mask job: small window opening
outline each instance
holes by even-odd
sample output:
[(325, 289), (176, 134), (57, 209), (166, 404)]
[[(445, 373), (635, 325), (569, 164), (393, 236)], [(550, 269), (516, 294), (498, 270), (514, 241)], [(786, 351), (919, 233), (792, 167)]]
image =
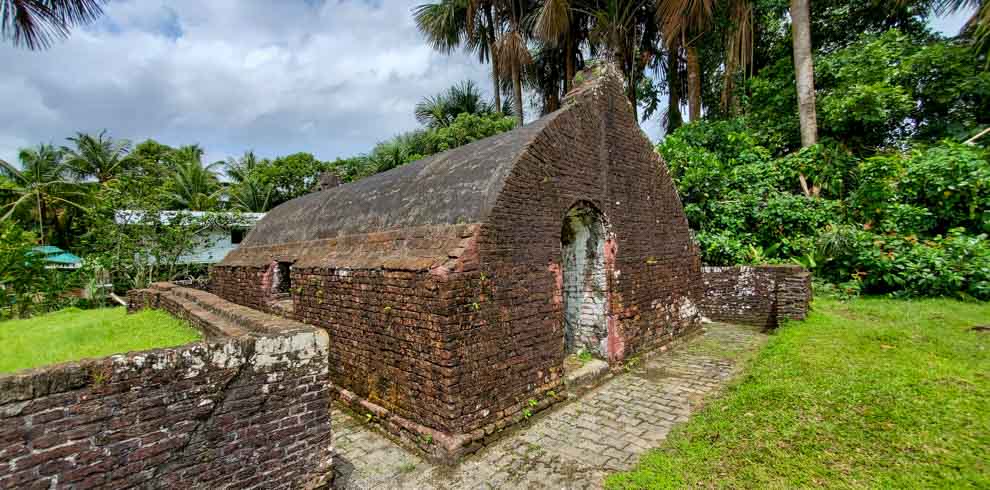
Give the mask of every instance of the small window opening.
[(275, 271), (273, 283), (273, 289), (276, 294), (288, 294), (291, 289), (291, 262), (278, 262)]
[(240, 229), (234, 228), (236, 229), (231, 229), (230, 235), (230, 239), (232, 244), (240, 244), (243, 240), (245, 236), (246, 232), (244, 229)]

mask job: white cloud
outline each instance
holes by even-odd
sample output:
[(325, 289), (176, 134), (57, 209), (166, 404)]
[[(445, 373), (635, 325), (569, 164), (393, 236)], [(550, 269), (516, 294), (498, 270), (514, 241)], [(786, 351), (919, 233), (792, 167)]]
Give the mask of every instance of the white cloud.
[(306, 150), (324, 159), (355, 154), (394, 134), (417, 127), (411, 110), (417, 101), (467, 77), (488, 89), (488, 68), (463, 53), (448, 57), (431, 51), (417, 32), (409, 10), (422, 0), (295, 2), (229, 0), (158, 2), (131, 0), (110, 3), (106, 17), (91, 27), (76, 30), (70, 39), (40, 53), (0, 44), (0, 63), (7, 68), (0, 75), (0, 158), (14, 160), (18, 147), (43, 142), (61, 143), (77, 131), (95, 132), (105, 128), (115, 137), (139, 141), (149, 137), (171, 145), (200, 143), (211, 160), (253, 149), (266, 156)]

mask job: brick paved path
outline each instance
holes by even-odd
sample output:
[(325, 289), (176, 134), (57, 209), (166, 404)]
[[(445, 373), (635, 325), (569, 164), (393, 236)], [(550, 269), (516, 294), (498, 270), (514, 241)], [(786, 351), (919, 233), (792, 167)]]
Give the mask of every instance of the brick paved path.
[(427, 489), (528, 488), (600, 488), (604, 475), (631, 467), (646, 450), (658, 446), (675, 424), (685, 421), (706, 395), (718, 389), (737, 372), (741, 361), (756, 352), (766, 337), (749, 327), (709, 323), (703, 333), (679, 344), (669, 352), (657, 355), (577, 399), (539, 414), (533, 420), (453, 467), (436, 466), (401, 448), (355, 419), (337, 409), (332, 414), (337, 488), (393, 488)]

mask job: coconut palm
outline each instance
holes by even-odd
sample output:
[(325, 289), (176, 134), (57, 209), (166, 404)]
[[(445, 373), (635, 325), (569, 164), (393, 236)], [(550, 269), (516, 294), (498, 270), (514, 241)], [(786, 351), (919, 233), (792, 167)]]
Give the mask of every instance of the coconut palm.
[(56, 232), (60, 229), (59, 215), (65, 213), (68, 207), (85, 211), (83, 204), (86, 195), (71, 178), (67, 169), (62, 161), (61, 151), (53, 146), (43, 144), (35, 148), (23, 149), (17, 154), (21, 165), (20, 169), (5, 161), (0, 159), (0, 175), (8, 179), (11, 185), (3, 190), (13, 195), (9, 202), (0, 207), (0, 221), (9, 219), (19, 210), (28, 211), (37, 221), (40, 235), (44, 241), (46, 223), (53, 223)]
[(697, 46), (699, 39), (710, 27), (716, 5), (716, 0), (656, 0), (656, 16), (661, 29), (661, 33), (668, 49), (678, 46), (685, 50), (687, 61), (687, 94), (690, 122), (698, 121), (701, 115), (701, 72)]
[(222, 162), (205, 165), (201, 162), (202, 150), (196, 145), (183, 147), (176, 151), (176, 169), (168, 184), (169, 189), (168, 198), (172, 207), (197, 211), (213, 210), (218, 205), (221, 188), (215, 170)]
[(228, 158), (224, 165), (226, 175), (237, 183), (242, 183), (248, 180), (253, 170), (261, 165), (262, 161), (257, 158), (253, 151), (250, 150), (245, 152), (243, 156), (238, 159), (232, 158)]
[(418, 28), (435, 50), (448, 54), (463, 46), (466, 51), (475, 53), (481, 63), (491, 61), (495, 107), (500, 107), (501, 103), (498, 65), (494, 50), (496, 29), (491, 2), (474, 2), (470, 0), (441, 0), (440, 2), (420, 5), (413, 9), (413, 16)]
[(935, 11), (939, 16), (962, 11), (972, 10), (972, 14), (963, 27), (961, 34), (970, 39), (976, 52), (981, 53), (986, 59), (984, 69), (990, 68), (990, 2), (983, 0), (937, 0), (934, 7)]
[(620, 66), (627, 81), (627, 95), (633, 108), (634, 116), (638, 113), (637, 83), (645, 66), (644, 61), (649, 55), (645, 49), (652, 45), (656, 30), (651, 29), (644, 17), (652, 18), (654, 14), (647, 0), (605, 0), (597, 3), (593, 10), (581, 10), (588, 15), (591, 22), (591, 29), (589, 33), (589, 40), (604, 49), (606, 58), (610, 59)]
[[(479, 60), (483, 63), (490, 59), (492, 66), (493, 96), (494, 108), (499, 109), (503, 108), (501, 97), (502, 87), (499, 66), (499, 61), (496, 55), (497, 42), (501, 29), (496, 23), (494, 0), (468, 0), (467, 31), (472, 39), (483, 40), (485, 51), (478, 50)], [(506, 115), (511, 112), (502, 110)]]
[(271, 185), (265, 185), (261, 183), (255, 178), (248, 178), (232, 186), (230, 190), (231, 205), (234, 209), (246, 212), (267, 212), (271, 207), (271, 198), (273, 190)]
[[(817, 123), (814, 81), (814, 72), (811, 41), (810, 6), (810, 0), (790, 0), (790, 13), (792, 24), (793, 52), (802, 148), (817, 144)], [(799, 181), (805, 195), (810, 196), (817, 193), (817, 189), (810, 189), (806, 178), (803, 174), (799, 174)]]
[(53, 40), (67, 38), (73, 27), (90, 22), (102, 15), (102, 5), (106, 0), (0, 0), (0, 37), (12, 42), (14, 46), (22, 46), (32, 50), (49, 48)]
[(545, 0), (539, 4), (534, 14), (533, 29), (535, 37), (553, 47), (563, 47), (564, 81), (563, 88), (565, 93), (569, 91), (577, 70), (579, 52), (583, 39), (580, 27), (586, 21), (584, 14), (576, 8), (575, 0)]
[(736, 106), (734, 98), (736, 74), (741, 71), (745, 77), (748, 68), (751, 68), (753, 56), (753, 5), (751, 0), (728, 0), (730, 26), (724, 40), (725, 58), (723, 74), (723, 83), (720, 101), (723, 113), (728, 114), (735, 112)]
[(445, 91), (433, 96), (424, 97), (415, 107), (415, 114), (418, 121), (426, 126), (431, 128), (448, 127), (460, 113), (477, 114), (489, 114), (495, 112), (495, 106), (484, 99), (477, 86), (470, 80), (465, 80), (449, 88)]
[(74, 144), (74, 148), (63, 146), (62, 151), (65, 155), (65, 163), (69, 171), (79, 179), (95, 178), (99, 183), (103, 184), (118, 177), (123, 170), (128, 161), (127, 157), (131, 148), (130, 143), (126, 140), (114, 140), (106, 135), (106, 131), (102, 131), (95, 136), (80, 132), (74, 137), (67, 138)]
[(522, 77), (525, 67), (533, 61), (527, 45), (527, 37), (522, 28), (522, 20), (526, 14), (525, 10), (526, 2), (519, 0), (503, 0), (503, 6), (509, 28), (507, 32), (502, 36), (497, 45), (496, 55), (499, 60), (502, 76), (508, 76), (512, 83), (513, 95), (513, 111), (519, 126), (523, 125), (524, 119), (522, 96)]

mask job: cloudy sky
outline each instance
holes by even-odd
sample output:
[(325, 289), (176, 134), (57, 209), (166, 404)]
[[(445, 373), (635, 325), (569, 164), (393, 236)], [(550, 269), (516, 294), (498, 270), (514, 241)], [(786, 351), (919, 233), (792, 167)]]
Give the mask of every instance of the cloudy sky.
[[(488, 69), (466, 54), (446, 56), (433, 52), (421, 39), (410, 16), (410, 8), (426, 0), (334, 1), (204, 0), (115, 0), (106, 7), (106, 16), (94, 25), (75, 31), (71, 38), (46, 51), (32, 52), (0, 43), (0, 158), (15, 162), (17, 149), (43, 142), (61, 144), (77, 131), (96, 132), (105, 129), (114, 137), (140, 141), (150, 137), (170, 145), (198, 143), (206, 149), (207, 162), (239, 155), (249, 148), (266, 157), (306, 150), (325, 160), (367, 151), (375, 142), (418, 126), (411, 112), (421, 96), (433, 94), (459, 80), (472, 79), (489, 92)], [(939, 20), (935, 27), (955, 32), (963, 17)], [(656, 123), (643, 126), (655, 138)]]

